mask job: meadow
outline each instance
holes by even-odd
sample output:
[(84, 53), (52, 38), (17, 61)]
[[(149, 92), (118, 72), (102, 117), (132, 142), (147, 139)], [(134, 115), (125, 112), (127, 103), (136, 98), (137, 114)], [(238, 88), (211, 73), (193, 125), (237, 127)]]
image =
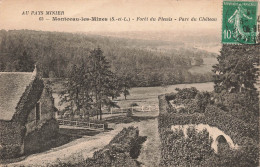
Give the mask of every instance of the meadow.
[(175, 92), (176, 87), (181, 89), (184, 88), (196, 87), (198, 90), (203, 91), (212, 91), (214, 87), (214, 83), (210, 82), (207, 83), (203, 83), (183, 84), (179, 84), (166, 86), (150, 87), (138, 87), (130, 89), (130, 94), (131, 95), (127, 96), (127, 100), (124, 100), (124, 97), (122, 96), (117, 99), (118, 101), (118, 105), (121, 107), (127, 107), (131, 105), (129, 104), (136, 103), (140, 106), (145, 106), (152, 105), (150, 106), (158, 105), (158, 96), (162, 94), (173, 92)]
[[(150, 106), (148, 105), (154, 106), (158, 106), (158, 96), (162, 94), (173, 92), (175, 92), (176, 87), (177, 88), (185, 88), (196, 87), (198, 90), (203, 91), (212, 91), (214, 83), (210, 82), (206, 82), (208, 83), (203, 83), (183, 84), (179, 84), (166, 86), (150, 87), (135, 87), (129, 90), (130, 94), (130, 95), (127, 96), (127, 100), (125, 100), (123, 96), (121, 96), (116, 99), (117, 103), (121, 108), (130, 107), (131, 104), (135, 103), (139, 106)], [(65, 107), (59, 105), (59, 96), (57, 92), (58, 91), (54, 91), (53, 96), (55, 100), (55, 106), (60, 110)]]
[(192, 66), (189, 70), (189, 72), (193, 73), (197, 73), (202, 74), (212, 71), (213, 67), (212, 69), (212, 66), (218, 63), (217, 60), (217, 58), (215, 57), (207, 57), (203, 58), (203, 64), (199, 66)]

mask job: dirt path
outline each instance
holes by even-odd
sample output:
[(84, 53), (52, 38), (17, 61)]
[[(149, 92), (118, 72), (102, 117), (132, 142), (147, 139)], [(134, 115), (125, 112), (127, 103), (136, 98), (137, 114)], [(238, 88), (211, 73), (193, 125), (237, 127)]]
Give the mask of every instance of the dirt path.
[(147, 141), (143, 145), (140, 157), (139, 155), (138, 161), (142, 162), (146, 166), (157, 166), (159, 155), (159, 149), (157, 123), (157, 119), (151, 119), (138, 122), (134, 122), (126, 124), (120, 124), (114, 125), (113, 130), (108, 132), (101, 133), (94, 136), (87, 136), (73, 141), (60, 147), (54, 148), (48, 151), (41, 153), (31, 155), (19, 162), (8, 164), (6, 166), (45, 166), (58, 164), (61, 162), (66, 162), (75, 163), (83, 161), (88, 157), (92, 157), (94, 152), (102, 148), (109, 143), (112, 138), (125, 127), (132, 126), (138, 126), (140, 131), (140, 136), (147, 136)]
[(92, 157), (92, 156), (95, 151), (100, 149), (107, 145), (114, 136), (125, 127), (126, 127), (130, 126), (135, 124), (134, 123), (131, 123), (127, 124), (121, 124), (115, 125), (114, 130), (107, 132), (101, 133), (94, 136), (87, 136), (73, 141), (60, 147), (54, 148), (46, 152), (35, 154), (28, 156), (25, 160), (7, 165), (8, 166), (45, 166), (58, 164), (60, 162), (67, 162), (76, 163), (82, 161), (83, 161), (88, 157)]
[(158, 128), (158, 124), (157, 117), (156, 119), (152, 119), (147, 121), (143, 121), (143, 126), (140, 126), (139, 131), (140, 129), (140, 135), (143, 136), (147, 136), (147, 139), (145, 143), (144, 142), (140, 154), (137, 160), (142, 163), (142, 166), (149, 167), (159, 167), (160, 157), (161, 156), (160, 149), (160, 142)]

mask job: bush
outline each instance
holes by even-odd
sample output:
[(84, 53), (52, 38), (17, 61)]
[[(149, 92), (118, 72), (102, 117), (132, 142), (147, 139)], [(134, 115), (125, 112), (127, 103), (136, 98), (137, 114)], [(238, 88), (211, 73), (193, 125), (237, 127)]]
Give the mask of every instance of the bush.
[(190, 87), (192, 88), (186, 88), (182, 89), (176, 88), (175, 90), (177, 91), (176, 95), (174, 99), (174, 103), (177, 104), (185, 104), (189, 103), (190, 100), (195, 98), (195, 97), (199, 91), (194, 87)]
[(135, 167), (139, 166), (139, 164), (135, 159), (139, 156), (141, 147), (141, 143), (145, 142), (145, 138), (139, 136), (139, 132), (138, 128), (130, 127), (126, 128), (125, 128), (121, 131), (111, 140), (109, 144), (102, 149), (94, 153), (93, 158), (88, 158), (86, 161), (86, 166), (102, 167), (111, 166), (128, 166)]
[(247, 122), (258, 122), (259, 112), (259, 100), (257, 96), (252, 93), (246, 92), (232, 93), (222, 92), (224, 93), (215, 94), (216, 104), (220, 108), (234, 116)]
[(187, 113), (187, 110), (183, 107), (180, 108), (176, 111), (179, 113)]
[(130, 117), (133, 116), (132, 110), (130, 109), (128, 109), (126, 115), (126, 117)]
[[(205, 107), (206, 109), (207, 105), (214, 103), (213, 102), (211, 99), (211, 94), (208, 92), (199, 92), (196, 88), (192, 87), (193, 88), (186, 88), (182, 89), (176, 88), (177, 92), (176, 94), (166, 94), (166, 100), (168, 103), (168, 112), (189, 113), (191, 114), (196, 112), (203, 113), (205, 112)], [(177, 106), (182, 105), (186, 106), (185, 107), (185, 109), (177, 109), (171, 105), (168, 101), (173, 100), (173, 104), (176, 104)]]
[(131, 102), (130, 107), (134, 107), (139, 105), (136, 103), (132, 103)]
[(214, 103), (211, 100), (211, 96), (209, 92), (199, 92), (195, 97), (194, 101), (196, 105), (197, 109), (198, 107), (197, 112), (201, 112), (204, 113), (207, 106), (208, 105)]
[(196, 100), (195, 102), (195, 100), (191, 100), (190, 103), (189, 102), (186, 106), (186, 109), (187, 113), (191, 114), (195, 113), (199, 113), (200, 111), (199, 105), (198, 107)]

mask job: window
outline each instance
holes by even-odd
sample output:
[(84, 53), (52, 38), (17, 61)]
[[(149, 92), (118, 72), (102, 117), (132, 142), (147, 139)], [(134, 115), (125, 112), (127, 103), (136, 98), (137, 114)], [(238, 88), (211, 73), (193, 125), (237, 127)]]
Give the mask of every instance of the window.
[(41, 107), (40, 109), (41, 105), (40, 107), (40, 102), (37, 102), (36, 107), (36, 121), (40, 120), (40, 113)]

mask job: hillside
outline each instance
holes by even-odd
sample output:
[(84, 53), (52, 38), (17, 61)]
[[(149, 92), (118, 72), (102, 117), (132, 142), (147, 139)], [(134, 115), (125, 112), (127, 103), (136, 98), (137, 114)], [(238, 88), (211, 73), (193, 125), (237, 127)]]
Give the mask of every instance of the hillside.
[(110, 64), (113, 71), (120, 76), (129, 76), (133, 80), (132, 86), (155, 86), (181, 83), (200, 82), (211, 81), (211, 70), (201, 70), (197, 73), (191, 73), (194, 66), (198, 68), (208, 62), (203, 59), (215, 59), (216, 54), (200, 49), (192, 47), (182, 42), (170, 41), (141, 39), (121, 38), (79, 33), (71, 33), (51, 32), (24, 30), (8, 30), (10, 31), (0, 30), (0, 56), (2, 61), (0, 63), (0, 71), (32, 71), (35, 63), (40, 67), (44, 77), (59, 78), (67, 76), (72, 66), (78, 64), (84, 59), (88, 57), (90, 51), (95, 48), (100, 47)]

